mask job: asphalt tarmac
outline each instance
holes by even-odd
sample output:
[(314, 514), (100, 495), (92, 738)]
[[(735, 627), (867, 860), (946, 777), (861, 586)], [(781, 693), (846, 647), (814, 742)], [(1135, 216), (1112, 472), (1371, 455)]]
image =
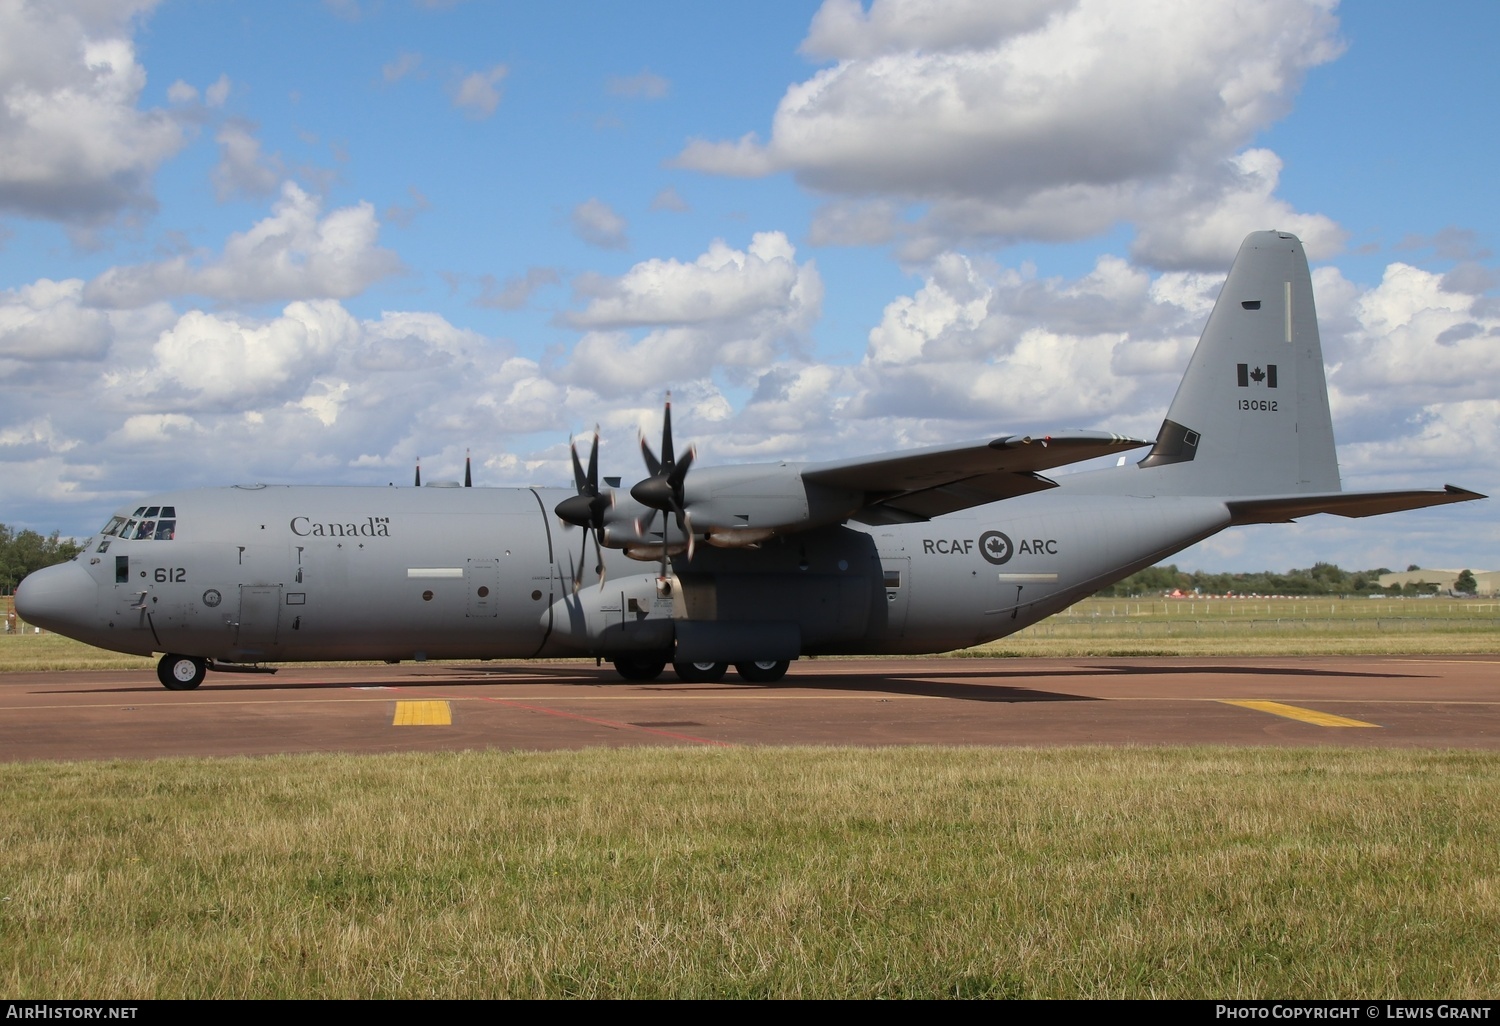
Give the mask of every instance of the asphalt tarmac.
[(681, 684), (668, 672), (655, 683), (623, 683), (608, 665), (559, 662), (283, 668), (275, 676), (212, 673), (196, 692), (168, 692), (150, 672), (95, 671), (0, 674), (0, 761), (122, 759), (316, 752), (375, 752), (479, 749), (554, 750), (600, 746), (849, 745), (1325, 745), (1430, 748), (1500, 748), (1500, 657), (1450, 657), (966, 659), (821, 659), (796, 662), (785, 679), (773, 685), (742, 685), (732, 673), (720, 684)]

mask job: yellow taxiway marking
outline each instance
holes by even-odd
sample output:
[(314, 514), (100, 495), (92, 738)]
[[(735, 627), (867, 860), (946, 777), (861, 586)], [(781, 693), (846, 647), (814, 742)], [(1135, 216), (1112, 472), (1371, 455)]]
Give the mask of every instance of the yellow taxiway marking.
[(1239, 706), (1325, 727), (1353, 727), (1378, 728), (1379, 725), (1332, 714), (1270, 701), (1258, 700), (1218, 700), (1225, 704)]
[(426, 700), (422, 701), (397, 701), (393, 725), (451, 725), (452, 721), (451, 709), (449, 701)]

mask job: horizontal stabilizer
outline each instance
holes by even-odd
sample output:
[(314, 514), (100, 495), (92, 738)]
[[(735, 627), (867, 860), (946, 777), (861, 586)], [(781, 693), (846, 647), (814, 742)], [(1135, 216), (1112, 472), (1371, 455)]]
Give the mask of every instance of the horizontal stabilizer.
[(866, 508), (855, 518), (868, 523), (913, 522), (1053, 487), (1055, 483), (1041, 476), (1038, 472), (1151, 444), (1146, 441), (1103, 432), (1071, 431), (1048, 436), (1007, 436), (986, 441), (932, 447), (893, 454), (811, 464), (802, 469), (802, 479), (811, 484), (866, 493)]
[(1322, 513), (1357, 518), (1485, 498), (1483, 494), (1449, 485), (1442, 490), (1412, 490), (1381, 492), (1347, 492), (1229, 500), (1226, 504), (1232, 515), (1232, 525), (1292, 522), (1299, 517)]

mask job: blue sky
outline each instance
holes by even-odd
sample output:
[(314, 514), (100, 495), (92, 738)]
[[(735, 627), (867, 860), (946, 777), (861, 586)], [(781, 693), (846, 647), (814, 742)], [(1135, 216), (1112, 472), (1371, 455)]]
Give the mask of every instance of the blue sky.
[[(456, 476), (471, 448), (482, 484), (566, 484), (568, 435), (602, 425), (605, 474), (637, 475), (636, 429), (656, 430), (662, 391), (673, 388), (679, 434), (699, 442), (702, 459), (829, 458), (1011, 431), (1092, 427), (1152, 437), (1240, 238), (1263, 227), (1297, 231), (1312, 257), (1345, 488), (1500, 486), (1500, 314), (1492, 114), (1500, 73), (1485, 49), (1500, 28), (1494, 3), (1336, 5), (1315, 0), (1116, 4), (1093, 0), (671, 4), (84, 2), (28, 6), (2, 0), (0, 25), (0, 522), (85, 536), (116, 506), (153, 489), (255, 480), (360, 484), (407, 480), (419, 455), (427, 477)], [(1489, 502), (1360, 522), (1318, 517), (1298, 527), (1229, 532), (1177, 557), (1183, 566), (1227, 571), (1311, 565), (1500, 567), (1500, 534)]]

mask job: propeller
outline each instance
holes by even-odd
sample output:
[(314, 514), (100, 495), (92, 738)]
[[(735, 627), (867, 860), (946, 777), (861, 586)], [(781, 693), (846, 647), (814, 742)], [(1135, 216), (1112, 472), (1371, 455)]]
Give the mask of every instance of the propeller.
[[(686, 541), (688, 561), (693, 558), (694, 542), (690, 515), (686, 509), (684, 484), (686, 476), (696, 456), (696, 449), (691, 446), (681, 462), (676, 460), (672, 436), (670, 392), (666, 395), (660, 460), (654, 455), (642, 432), (640, 443), (643, 457), (651, 476), (631, 487), (631, 495), (639, 502), (655, 510), (674, 514), (676, 522)], [(667, 578), (667, 533), (664, 521), (663, 537), (662, 578)]]
[(604, 527), (604, 515), (612, 504), (612, 495), (602, 494), (599, 489), (598, 462), (599, 432), (596, 426), (591, 446), (587, 472), (582, 466), (575, 446), (570, 438), (570, 447), (577, 494), (560, 501), (555, 508), (556, 515), (565, 522), (585, 529), (583, 544), (575, 571), (573, 589), (575, 593), (580, 589), (589, 538), (593, 536), (598, 560), (596, 568), (602, 586), (604, 582), (604, 565), (598, 534)]

